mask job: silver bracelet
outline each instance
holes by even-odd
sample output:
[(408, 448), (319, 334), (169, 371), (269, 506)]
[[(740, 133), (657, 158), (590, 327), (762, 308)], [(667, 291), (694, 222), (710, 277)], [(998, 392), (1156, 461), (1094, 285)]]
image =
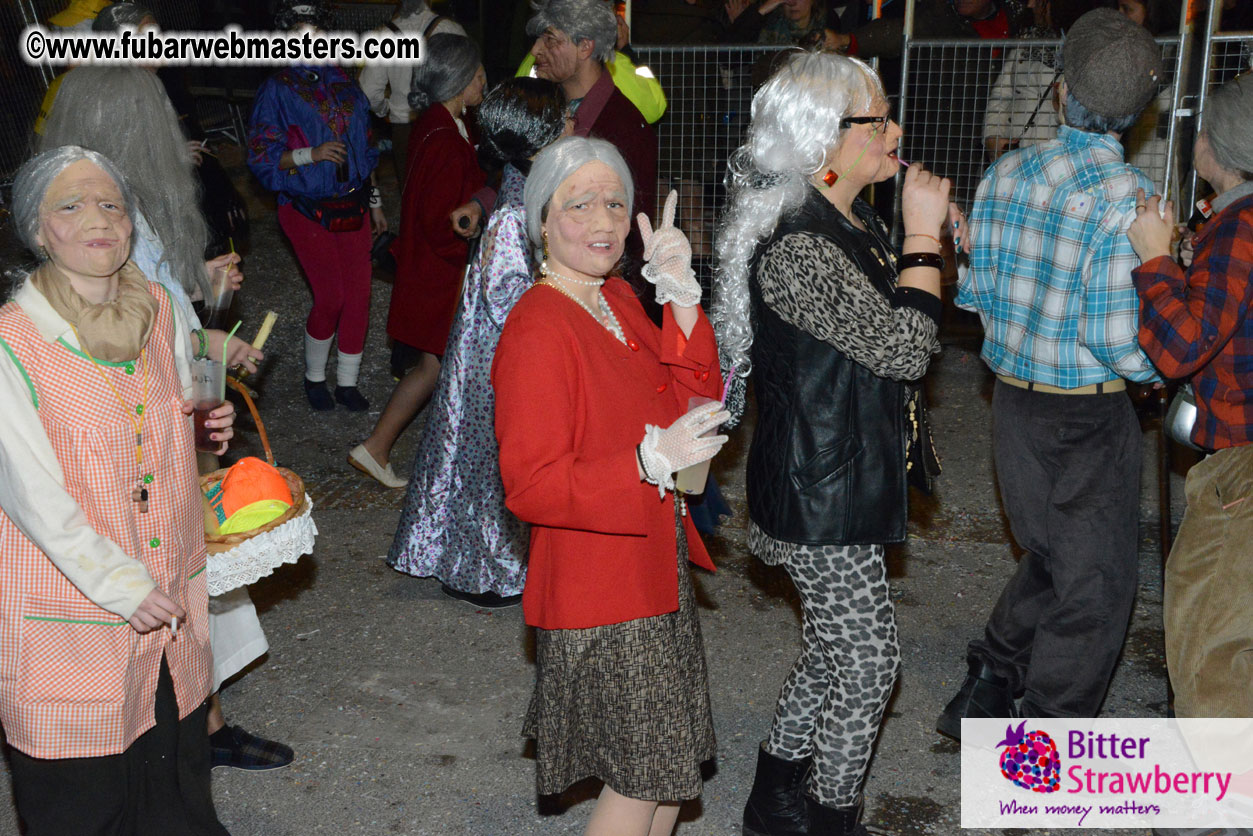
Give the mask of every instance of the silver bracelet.
[(311, 147), (292, 149), (291, 154), (293, 165), (298, 167), (311, 164), (314, 162), (312, 155), (313, 151)]

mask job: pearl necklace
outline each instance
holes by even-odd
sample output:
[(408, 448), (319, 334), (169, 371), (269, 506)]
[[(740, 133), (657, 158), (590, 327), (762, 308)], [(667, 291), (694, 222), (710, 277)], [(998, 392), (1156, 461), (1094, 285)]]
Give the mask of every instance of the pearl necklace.
[(576, 279), (557, 272), (550, 269), (545, 259), (540, 266), (541, 275), (546, 278), (550, 277), (559, 279), (572, 285), (591, 287), (599, 287), (603, 285), (605, 280), (603, 277), (598, 279), (586, 280)]
[(605, 328), (618, 340), (624, 344), (628, 344), (624, 332), (615, 315), (605, 299), (602, 291), (598, 291), (598, 306), (601, 312), (601, 316), (597, 316), (590, 306), (555, 282), (541, 280), (539, 284), (550, 287), (566, 296), (581, 307), (601, 325)]

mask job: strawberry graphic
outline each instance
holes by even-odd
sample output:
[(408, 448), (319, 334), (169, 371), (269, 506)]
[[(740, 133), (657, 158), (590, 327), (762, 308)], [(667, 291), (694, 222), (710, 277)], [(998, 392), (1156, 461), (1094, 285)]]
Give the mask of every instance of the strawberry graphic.
[(1046, 732), (1039, 730), (1025, 731), (1025, 721), (1015, 729), (1008, 725), (1005, 739), (996, 745), (1005, 747), (1000, 755), (1000, 767), (1004, 777), (1019, 786), (1034, 792), (1051, 793), (1059, 790), (1060, 772), (1060, 760), (1056, 744)]

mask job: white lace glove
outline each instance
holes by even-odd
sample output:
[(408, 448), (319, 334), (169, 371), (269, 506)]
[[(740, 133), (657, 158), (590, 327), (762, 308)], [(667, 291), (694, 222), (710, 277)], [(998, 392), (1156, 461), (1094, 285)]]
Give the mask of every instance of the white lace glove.
[(642, 270), (643, 277), (656, 287), (656, 302), (662, 305), (672, 301), (682, 307), (690, 307), (698, 304), (701, 296), (701, 290), (691, 266), (692, 252), (688, 238), (673, 224), (679, 195), (673, 189), (668, 196), (663, 211), (662, 223), (654, 230), (645, 213), (638, 213), (637, 219), (644, 247), (643, 256), (646, 262)]
[(641, 466), (647, 482), (659, 486), (659, 497), (664, 498), (665, 491), (675, 489), (673, 474), (682, 469), (711, 459), (727, 441), (727, 435), (703, 436), (731, 418), (720, 402), (712, 402), (692, 409), (664, 430), (654, 425), (646, 425), (646, 433), (638, 448)]

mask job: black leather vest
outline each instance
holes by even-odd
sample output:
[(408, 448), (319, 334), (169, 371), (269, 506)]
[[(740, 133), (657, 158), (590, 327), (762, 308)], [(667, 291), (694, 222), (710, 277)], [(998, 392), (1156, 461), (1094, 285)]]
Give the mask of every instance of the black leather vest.
[(797, 210), (782, 218), (772, 237), (756, 251), (750, 270), (750, 290), (755, 332), (752, 357), (757, 419), (747, 462), (747, 494), (750, 517), (769, 537), (793, 543), (815, 545), (893, 543), (905, 540), (907, 515), (905, 384), (878, 376), (829, 345), (783, 320), (764, 304), (757, 280), (757, 265), (766, 248), (786, 234), (804, 232), (826, 236), (851, 258), (889, 300), (895, 295), (895, 254), (873, 209), (858, 199), (853, 210), (872, 233), (860, 231), (814, 190)]

